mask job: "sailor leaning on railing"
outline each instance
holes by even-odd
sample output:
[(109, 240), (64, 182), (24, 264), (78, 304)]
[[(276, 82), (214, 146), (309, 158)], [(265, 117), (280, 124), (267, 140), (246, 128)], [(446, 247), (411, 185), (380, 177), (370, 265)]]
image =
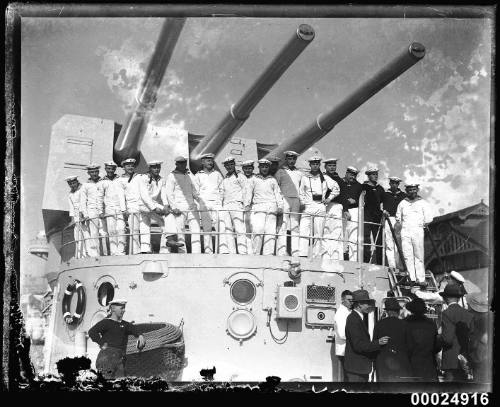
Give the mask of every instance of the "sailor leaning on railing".
[[(380, 255), (382, 235), (389, 236), (390, 227), (384, 231), (381, 225), (387, 216), (392, 226), (396, 226), (396, 209), (406, 207), (421, 210), (424, 224), (432, 220), (427, 204), (418, 196), (400, 206), (406, 195), (398, 187), (400, 178), (390, 177), (390, 187), (386, 192), (378, 183), (378, 168), (372, 167), (367, 170), (368, 181), (362, 184), (356, 180), (359, 171), (353, 166), (347, 167), (345, 177), (341, 178), (336, 171), (337, 158), (324, 159), (325, 173), (320, 172), (321, 157), (309, 158), (310, 171), (304, 172), (295, 167), (298, 153), (286, 150), (284, 157), (286, 163), (271, 176), (270, 172), (279, 158), (259, 160), (259, 174), (253, 174), (253, 161), (245, 161), (242, 166), (243, 174), (235, 170), (236, 160), (229, 156), (223, 161), (226, 172), (224, 176), (214, 167), (214, 154), (203, 154), (201, 170), (193, 176), (187, 168), (187, 158), (181, 157), (175, 158), (175, 169), (165, 179), (160, 176), (162, 161), (148, 161), (149, 172), (145, 174), (136, 173), (136, 160), (130, 157), (121, 163), (125, 173), (119, 177), (115, 173), (117, 166), (114, 162), (105, 162), (106, 177), (99, 178), (99, 165), (93, 163), (87, 167), (90, 179), (82, 186), (75, 175), (66, 179), (70, 187), (69, 204), (76, 245), (75, 257), (90, 257), (108, 254), (108, 244), (111, 255), (122, 255), (128, 245), (128, 254), (151, 253), (151, 225), (153, 221), (162, 229), (160, 252), (170, 252), (173, 247), (180, 252), (186, 252), (186, 225), (189, 226), (191, 253), (212, 252), (224, 253), (306, 256), (312, 255), (341, 260), (357, 260), (359, 203), (362, 192), (366, 191), (364, 229), (365, 260), (385, 265), (385, 256)], [(413, 279), (422, 279), (419, 264), (421, 258), (420, 241), (411, 251), (407, 242), (405, 256)], [(386, 253), (390, 268), (397, 266), (396, 259), (401, 256), (396, 249), (394, 239), (387, 238), (389, 245)], [(399, 220), (412, 230), (409, 222), (416, 214), (411, 213)], [(406, 187), (415, 188), (410, 181)], [(375, 247), (375, 256), (369, 251)]]

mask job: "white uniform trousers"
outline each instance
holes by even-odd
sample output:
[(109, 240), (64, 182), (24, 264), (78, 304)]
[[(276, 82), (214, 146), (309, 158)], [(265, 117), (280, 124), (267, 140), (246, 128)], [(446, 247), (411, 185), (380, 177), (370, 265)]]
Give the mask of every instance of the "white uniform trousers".
[[(140, 252), (151, 253), (151, 221), (153, 220), (164, 230), (164, 217), (154, 212), (141, 212), (140, 215)], [(162, 232), (160, 243), (160, 248), (165, 248), (165, 237)]]
[(236, 233), (236, 238), (238, 254), (247, 254), (247, 244), (246, 231), (244, 219), (244, 208), (242, 202), (234, 202), (223, 205), (223, 210), (220, 214), (221, 220), (220, 227), (221, 232), (225, 233), (220, 235), (219, 244), (219, 253), (227, 254), (229, 253), (233, 254), (236, 253), (235, 241), (235, 237), (234, 233)]
[(358, 251), (358, 220), (359, 208), (352, 208), (347, 210), (351, 217), (351, 221), (345, 220), (345, 228), (344, 237), (345, 241), (344, 250), (348, 252), (349, 257), (349, 261), (357, 261)]
[[(298, 213), (300, 210), (300, 202), (299, 198), (284, 197), (284, 211), (283, 215), (279, 217), (278, 224), (278, 233), (276, 254), (280, 256), (287, 256), (287, 231), (290, 230), (291, 234), (291, 256), (299, 256), (299, 248), (300, 214)], [(287, 212), (294, 212), (297, 214), (287, 214)]]
[(260, 254), (261, 250), (263, 255), (270, 255), (274, 254), (276, 239), (276, 223), (277, 205), (274, 203), (258, 203), (252, 205), (251, 225), (253, 234), (253, 254)]
[[(174, 217), (176, 224), (176, 229), (179, 233), (178, 238), (179, 243), (184, 243), (184, 247), (179, 247), (178, 253), (186, 253), (186, 244), (185, 233), (186, 229), (185, 225), (188, 224), (191, 237), (191, 253), (201, 253), (200, 226), (200, 219), (199, 214), (197, 210), (189, 210), (187, 205), (177, 205), (177, 208), (183, 212), (179, 215), (175, 215)], [(170, 213), (167, 217), (171, 216)]]
[(140, 251), (140, 215), (139, 211), (129, 211), (128, 221), (129, 231), (128, 242), (129, 240), (129, 254), (138, 254)]
[(390, 228), (388, 222), (390, 222), (395, 232), (397, 240), (401, 241), (400, 231), (396, 227), (396, 222), (395, 217), (388, 217), (384, 226), (385, 240), (386, 248), (387, 266), (391, 268), (396, 268), (401, 269), (402, 267), (399, 253)]
[(122, 214), (119, 210), (115, 213), (106, 213), (105, 221), (106, 231), (108, 235), (109, 239), (110, 255), (125, 255), (125, 245), (126, 241), (125, 230), (125, 222)]
[(88, 226), (83, 222), (76, 222), (74, 226), (74, 230), (75, 250), (75, 258), (83, 258), (88, 257), (86, 250), (86, 244), (87, 240), (90, 236)]
[(423, 228), (418, 226), (412, 227), (403, 227), (401, 231), (402, 249), (404, 257), (410, 278), (412, 281), (425, 282), (424, 252), (424, 232)]
[(252, 212), (245, 212), (244, 214), (244, 218), (246, 234), (247, 248), (247, 252), (249, 249), (252, 253), (253, 251), (253, 239), (251, 222)]
[(332, 202), (326, 207), (327, 219), (325, 223), (324, 236), (325, 237), (324, 244), (328, 258), (336, 260), (343, 260), (344, 247), (343, 238), (343, 219), (342, 221), (343, 208), (341, 204), (336, 202)]
[(300, 224), (300, 247), (299, 256), (308, 256), (310, 238), (305, 236), (313, 236), (315, 237), (312, 242), (313, 248), (313, 256), (323, 256), (325, 251), (322, 238), (326, 217), (326, 206), (320, 202), (313, 202), (307, 205), (306, 203), (304, 211), (301, 215)]
[(221, 216), (219, 211), (222, 207), (218, 204), (214, 202), (207, 201), (204, 206), (200, 207), (200, 212), (201, 222), (204, 234), (203, 238), (204, 246), (204, 251), (206, 254), (210, 254), (214, 252), (212, 241), (212, 228), (214, 224), (217, 232), (224, 229), (221, 229)]
[(107, 256), (107, 252), (106, 239), (107, 235), (105, 229), (105, 222), (98, 216), (97, 212), (91, 211), (88, 212), (89, 218), (88, 223), (89, 237), (86, 241), (86, 246), (87, 254), (91, 257), (96, 257), (100, 255), (100, 238), (103, 246), (103, 254)]

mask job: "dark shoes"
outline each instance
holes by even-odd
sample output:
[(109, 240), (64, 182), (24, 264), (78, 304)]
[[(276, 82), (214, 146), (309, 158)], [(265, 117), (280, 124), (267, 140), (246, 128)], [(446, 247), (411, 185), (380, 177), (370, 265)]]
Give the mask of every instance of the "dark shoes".
[(166, 246), (172, 248), (176, 248), (183, 247), (185, 243), (173, 241), (167, 241), (166, 244)]

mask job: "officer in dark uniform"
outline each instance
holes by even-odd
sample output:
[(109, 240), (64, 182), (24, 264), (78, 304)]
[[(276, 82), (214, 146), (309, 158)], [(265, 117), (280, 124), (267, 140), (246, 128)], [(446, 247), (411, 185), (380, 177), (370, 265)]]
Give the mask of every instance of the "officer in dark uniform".
[(365, 246), (364, 253), (364, 262), (368, 263), (372, 257), (372, 254), (370, 248), (370, 243), (375, 244), (375, 264), (382, 265), (382, 236), (383, 230), (380, 229), (380, 225), (382, 218), (382, 210), (381, 208), (385, 192), (383, 187), (378, 182), (378, 169), (375, 167), (370, 167), (365, 172), (369, 179), (363, 183), (363, 188), (366, 192), (364, 211), (364, 242)]
[(389, 188), (384, 192), (383, 199), (383, 211), (387, 218), (384, 226), (384, 230), (386, 243), (386, 255), (388, 267), (402, 269), (400, 257), (403, 253), (398, 253), (396, 244), (393, 237), (390, 227), (388, 223), (391, 223), (400, 243), (400, 232), (399, 228), (396, 228), (396, 221), (395, 217), (398, 204), (406, 197), (406, 193), (399, 189), (399, 185), (401, 181), (400, 177), (392, 176), (389, 179)]
[(125, 371), (125, 357), (128, 339), (128, 335), (133, 335), (138, 338), (137, 345), (138, 349), (143, 349), (146, 343), (143, 335), (138, 332), (136, 327), (130, 323), (122, 319), (125, 311), (126, 300), (114, 300), (109, 303), (110, 316), (95, 324), (88, 332), (90, 338), (100, 346), (100, 351), (97, 357), (96, 364), (97, 370), (101, 372), (106, 379), (113, 379), (126, 376)]
[(344, 180), (343, 178), (344, 192), (344, 217), (345, 221), (344, 236), (345, 241), (344, 252), (348, 254), (343, 257), (353, 261), (357, 261), (357, 243), (358, 223), (359, 198), (364, 186), (356, 180), (356, 178), (359, 171), (356, 167), (348, 166), (346, 172)]

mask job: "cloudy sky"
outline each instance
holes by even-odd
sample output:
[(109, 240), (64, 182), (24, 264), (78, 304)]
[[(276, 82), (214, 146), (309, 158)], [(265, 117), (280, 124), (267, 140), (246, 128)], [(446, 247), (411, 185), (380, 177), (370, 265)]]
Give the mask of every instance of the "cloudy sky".
[[(385, 187), (389, 174), (416, 180), (422, 183), (422, 195), (432, 204), (436, 216), (489, 199), (491, 54), (492, 21), (483, 19), (424, 19), (188, 18), (184, 27), (162, 84), (153, 119), (154, 124), (182, 128), (196, 134), (207, 134), (253, 82), (302, 23), (310, 24), (316, 32), (315, 38), (257, 106), (236, 136), (277, 143), (306, 126), (319, 114), (329, 110), (416, 40), (426, 47), (426, 57), (349, 116), (313, 147), (326, 157), (338, 156), (340, 174), (351, 164), (362, 170), (373, 163), (380, 168), (380, 181)], [(21, 165), (22, 199), (21, 251), (25, 252), (30, 240), (43, 228), (41, 212), (51, 126), (66, 113), (108, 119), (123, 123), (151, 54), (162, 23), (160, 18), (22, 18), (22, 117)], [(30, 264), (29, 256), (22, 255), (22, 268)]]

